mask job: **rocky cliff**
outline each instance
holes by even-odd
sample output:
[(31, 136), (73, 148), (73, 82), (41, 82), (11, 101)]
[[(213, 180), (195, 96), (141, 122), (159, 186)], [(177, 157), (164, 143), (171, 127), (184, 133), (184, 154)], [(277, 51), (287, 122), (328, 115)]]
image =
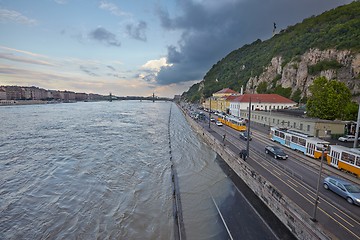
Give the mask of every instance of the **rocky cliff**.
[[(258, 85), (262, 82), (267, 82), (268, 89), (280, 84), (283, 88), (292, 88), (293, 94), (298, 88), (302, 93), (302, 97), (310, 95), (308, 88), (312, 83), (314, 79), (320, 76), (324, 76), (328, 79), (335, 79), (345, 83), (349, 88), (354, 96), (360, 95), (360, 54), (358, 53), (353, 54), (350, 50), (343, 50), (341, 51), (333, 49), (324, 50), (322, 51), (318, 49), (311, 49), (304, 54), (296, 59), (284, 64), (282, 56), (274, 57), (264, 71), (260, 76), (251, 77), (248, 82), (246, 89), (247, 92), (255, 92)], [(332, 65), (325, 67), (320, 64), (325, 63), (329, 63), (333, 63)]]

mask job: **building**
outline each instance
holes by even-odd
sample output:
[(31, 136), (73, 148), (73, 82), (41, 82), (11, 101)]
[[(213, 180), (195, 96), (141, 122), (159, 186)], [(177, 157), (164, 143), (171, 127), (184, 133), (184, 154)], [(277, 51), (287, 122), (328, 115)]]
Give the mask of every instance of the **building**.
[(203, 107), (214, 111), (223, 112), (240, 118), (249, 119), (249, 106), (250, 104), (251, 116), (250, 121), (270, 127), (275, 126), (283, 128), (293, 129), (307, 134), (322, 138), (329, 138), (333, 135), (341, 135), (345, 133), (345, 126), (347, 122), (341, 121), (334, 121), (318, 119), (308, 118), (305, 116), (304, 111), (296, 108), (297, 103), (291, 100), (277, 94), (246, 94), (238, 93), (230, 89), (227, 88), (215, 93), (203, 103)]
[(0, 87), (0, 100), (7, 100), (7, 96), (6, 91), (4, 88), (5, 87)]
[[(321, 138), (329, 138), (333, 135), (337, 136), (345, 133), (345, 126), (347, 122), (341, 121), (324, 120), (320, 119), (311, 118), (307, 118), (303, 111), (303, 115), (293, 114), (291, 110), (279, 110), (265, 111), (255, 110), (251, 112), (251, 122), (255, 122), (262, 125), (270, 127), (274, 126), (282, 128), (292, 129), (311, 135)], [(248, 111), (242, 111), (239, 117), (243, 118), (248, 119), (249, 115)]]
[(234, 96), (238, 96), (241, 94), (229, 88), (225, 88), (213, 94), (211, 94), (213, 95), (204, 101), (203, 106), (206, 109), (211, 109), (212, 111), (225, 112), (229, 112), (230, 100), (231, 98), (232, 100)]
[(248, 111), (250, 102), (251, 100), (251, 109), (252, 111), (256, 110), (261, 111), (269, 111), (283, 109), (287, 109), (295, 107), (298, 104), (293, 101), (277, 94), (244, 94), (232, 99), (229, 99), (229, 111), (231, 115), (235, 116), (240, 117), (242, 111)]

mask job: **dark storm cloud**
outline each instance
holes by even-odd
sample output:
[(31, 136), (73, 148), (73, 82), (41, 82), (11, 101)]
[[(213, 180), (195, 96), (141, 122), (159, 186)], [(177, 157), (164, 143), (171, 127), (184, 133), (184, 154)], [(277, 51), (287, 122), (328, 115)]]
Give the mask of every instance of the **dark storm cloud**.
[(157, 77), (158, 84), (166, 84), (178, 82), (182, 82), (202, 79), (211, 66), (220, 60), (232, 51), (241, 47), (258, 39), (265, 40), (272, 36), (273, 26), (275, 21), (277, 26), (277, 32), (289, 26), (300, 22), (305, 18), (316, 15), (340, 5), (351, 2), (351, 0), (334, 1), (336, 0), (322, 1), (304, 0), (300, 1), (296, 0), (281, 0), (273, 1), (251, 0), (206, 0), (203, 4), (189, 0), (179, 0), (177, 5), (181, 8), (175, 12), (183, 14), (171, 17), (167, 11), (161, 9), (157, 12), (162, 24), (162, 27), (170, 31), (173, 30), (183, 31), (182, 36), (177, 46), (168, 46), (168, 62), (174, 65), (162, 68)]
[(147, 27), (147, 23), (143, 21), (141, 21), (136, 25), (132, 24), (128, 24), (126, 27), (126, 30), (129, 36), (135, 39), (140, 40), (145, 42), (147, 40), (145, 30), (146, 32)]
[(118, 42), (116, 35), (110, 32), (104, 28), (103, 27), (99, 27), (89, 33), (89, 37), (96, 40), (111, 46), (115, 46), (117, 47), (121, 46), (121, 44), (119, 40)]

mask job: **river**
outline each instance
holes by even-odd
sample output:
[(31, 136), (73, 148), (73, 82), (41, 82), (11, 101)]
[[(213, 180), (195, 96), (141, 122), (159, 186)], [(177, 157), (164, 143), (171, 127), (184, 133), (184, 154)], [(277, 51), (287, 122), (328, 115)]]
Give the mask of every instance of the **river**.
[[(173, 158), (180, 178), (187, 182), (180, 182), (182, 190), (186, 193), (183, 200), (184, 219), (188, 219), (185, 223), (189, 237), (207, 234), (209, 230), (217, 232), (201, 218), (217, 213), (207, 210), (209, 206), (198, 201), (207, 185), (214, 185), (226, 176), (214, 165), (216, 155), (200, 142), (188, 126), (181, 113), (173, 103), (165, 102), (155, 102), (121, 101), (117, 102), (107, 102), (14, 106), (0, 107), (1, 134), (0, 139), (0, 239), (173, 239), (173, 222), (170, 161), (168, 131), (171, 135)], [(169, 121), (170, 107), (172, 116)]]
[(234, 195), (234, 187), (231, 181), (217, 164), (217, 155), (199, 139), (189, 126), (179, 108), (172, 102), (128, 101), (115, 101), (60, 104), (9, 106), (0, 108), (0, 239), (174, 239), (174, 225), (171, 168), (173, 162), (178, 175), (185, 230), (187, 239), (228, 239), (227, 231), (222, 223), (214, 203), (220, 204)]

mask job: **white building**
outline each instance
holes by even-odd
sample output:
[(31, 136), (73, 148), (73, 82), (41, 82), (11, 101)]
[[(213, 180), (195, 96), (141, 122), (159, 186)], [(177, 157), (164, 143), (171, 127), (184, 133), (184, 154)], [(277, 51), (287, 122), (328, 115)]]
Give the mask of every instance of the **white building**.
[(275, 110), (286, 109), (294, 107), (297, 103), (291, 100), (277, 94), (244, 94), (237, 97), (230, 101), (230, 107), (229, 105), (230, 114), (239, 117), (241, 116), (241, 111), (249, 111), (249, 104), (251, 100), (251, 110), (268, 111)]

